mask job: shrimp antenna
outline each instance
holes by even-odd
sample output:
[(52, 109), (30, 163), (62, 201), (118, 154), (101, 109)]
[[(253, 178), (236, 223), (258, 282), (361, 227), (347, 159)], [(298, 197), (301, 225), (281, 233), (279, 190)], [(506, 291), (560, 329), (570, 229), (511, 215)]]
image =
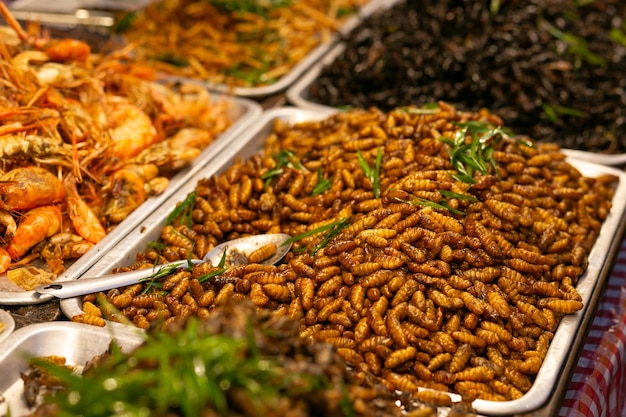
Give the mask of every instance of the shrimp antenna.
[(21, 41), (27, 41), (29, 36), (27, 32), (23, 29), (19, 22), (18, 22), (4, 3), (0, 1), (0, 12), (7, 23), (17, 34)]

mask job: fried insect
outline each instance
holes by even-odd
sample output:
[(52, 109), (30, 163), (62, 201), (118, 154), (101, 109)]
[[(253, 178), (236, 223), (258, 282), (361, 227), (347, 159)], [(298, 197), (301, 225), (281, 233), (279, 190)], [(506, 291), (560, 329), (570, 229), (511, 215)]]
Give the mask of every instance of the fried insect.
[(248, 261), (251, 263), (261, 263), (269, 258), (275, 254), (278, 249), (276, 243), (270, 243), (259, 248), (252, 252), (248, 256)]

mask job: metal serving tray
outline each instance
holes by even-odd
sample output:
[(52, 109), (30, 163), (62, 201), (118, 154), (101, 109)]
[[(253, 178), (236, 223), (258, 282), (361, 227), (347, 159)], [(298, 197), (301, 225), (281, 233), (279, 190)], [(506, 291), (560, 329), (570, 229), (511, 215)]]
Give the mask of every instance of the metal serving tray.
[(30, 358), (48, 356), (61, 356), (66, 358), (66, 364), (80, 369), (94, 357), (106, 352), (112, 340), (116, 341), (125, 353), (131, 351), (143, 342), (142, 332), (127, 328), (102, 328), (78, 323), (66, 322), (52, 322), (48, 323), (39, 323), (20, 328), (14, 332), (0, 344), (0, 371), (2, 375), (0, 382), (0, 394), (4, 400), (0, 404), (0, 415), (5, 415), (10, 411), (10, 415), (18, 417), (27, 415), (34, 410), (29, 409), (23, 398), (23, 382), (19, 375), (28, 369), (28, 362)]
[[(285, 93), (286, 98), (289, 103), (299, 108), (327, 113), (340, 110), (333, 107), (311, 101), (309, 93), (311, 87), (321, 73), (324, 67), (332, 65), (335, 61), (344, 51), (346, 47), (345, 42), (340, 42), (335, 44), (321, 60), (309, 68)], [(626, 153), (614, 154), (605, 154), (564, 148), (563, 153), (570, 157), (579, 159), (594, 163), (612, 166), (619, 166), (626, 165)]]
[(276, 82), (270, 85), (254, 87), (243, 87), (239, 86), (231, 87), (227, 85), (211, 83), (207, 82), (206, 84), (211, 90), (223, 92), (231, 92), (236, 96), (252, 98), (257, 98), (270, 96), (284, 91), (303, 75), (310, 67), (321, 59), (328, 51), (342, 36), (347, 34), (365, 18), (374, 12), (387, 6), (389, 0), (374, 0), (361, 7), (355, 15), (348, 19), (334, 35), (326, 42), (320, 44), (314, 48), (288, 72)]
[[(248, 99), (232, 97), (232, 105), (228, 114), (233, 121), (232, 125), (211, 144), (186, 168), (175, 175), (166, 190), (159, 195), (150, 198), (121, 223), (110, 233), (93, 247), (88, 253), (77, 260), (68, 267), (65, 272), (58, 276), (56, 280), (71, 280), (77, 278), (105, 253), (114, 247), (116, 243), (129, 233), (166, 200), (178, 188), (187, 183), (189, 179), (210, 162), (214, 157), (218, 156), (223, 148), (236, 138), (239, 132), (263, 113), (259, 104)], [(53, 298), (48, 295), (43, 295), (30, 291), (26, 291), (8, 280), (6, 273), (2, 273), (0, 277), (0, 305), (21, 305), (42, 303)], [(212, 93), (212, 98), (217, 98), (218, 93)]]
[(319, 112), (335, 112), (340, 109), (327, 105), (318, 103), (310, 100), (309, 90), (312, 85), (321, 73), (324, 68), (333, 64), (340, 55), (346, 49), (346, 42), (340, 42), (335, 44), (321, 60), (307, 70), (305, 74), (301, 77), (286, 91), (285, 95), (288, 102), (296, 107)]
[[(531, 389), (520, 399), (501, 402), (476, 400), (471, 404), (479, 414), (493, 416), (509, 416), (533, 412), (551, 401), (555, 401), (555, 388), (572, 369), (576, 362), (571, 359), (583, 344), (586, 326), (595, 312), (624, 229), (626, 205), (626, 172), (610, 167), (571, 158), (570, 162), (586, 176), (594, 177), (603, 174), (612, 174), (620, 178), (613, 202), (613, 207), (602, 227), (597, 240), (589, 255), (589, 267), (579, 281), (577, 288), (583, 297), (584, 308), (575, 314), (564, 317), (556, 332), (543, 364)], [(109, 273), (114, 268), (131, 265), (135, 260), (137, 253), (144, 251), (148, 243), (158, 238), (168, 216), (177, 203), (183, 200), (195, 187), (198, 180), (225, 171), (238, 157), (246, 158), (260, 151), (272, 129), (275, 120), (281, 119), (289, 123), (325, 119), (329, 113), (288, 107), (267, 110), (260, 119), (223, 150), (219, 162), (209, 165), (175, 193), (139, 226), (133, 230), (115, 247), (90, 268), (84, 276), (94, 277)], [(69, 317), (84, 313), (80, 297), (61, 300), (61, 310)], [(460, 396), (453, 395), (454, 401), (460, 401)]]

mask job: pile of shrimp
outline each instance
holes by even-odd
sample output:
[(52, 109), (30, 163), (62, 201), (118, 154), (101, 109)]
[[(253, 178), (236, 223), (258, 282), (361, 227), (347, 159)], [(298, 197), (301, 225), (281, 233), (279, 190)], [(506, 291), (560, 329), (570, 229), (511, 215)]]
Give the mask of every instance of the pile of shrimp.
[(95, 54), (87, 44), (77, 39), (51, 39), (35, 25), (22, 28), (0, 2), (0, 11), (10, 27), (0, 31), (0, 273), (15, 271), (26, 266), (46, 271), (52, 279), (65, 270), (68, 261), (82, 256), (152, 195), (160, 193), (167, 187), (170, 178), (197, 157), (215, 138), (232, 124), (229, 114), (232, 101), (224, 97), (215, 99), (199, 84), (155, 84), (153, 71), (125, 60), (128, 51), (120, 50), (106, 54)]
[(241, 87), (256, 87), (274, 84), (319, 45), (330, 41), (332, 36), (369, 0), (292, 0), (268, 2), (233, 1), (162, 0), (152, 3), (143, 10), (123, 16), (118, 20), (129, 24), (118, 24), (119, 31), (128, 42), (136, 45), (136, 58), (143, 62), (148, 62), (161, 72), (173, 75), (200, 79), (216, 84)]

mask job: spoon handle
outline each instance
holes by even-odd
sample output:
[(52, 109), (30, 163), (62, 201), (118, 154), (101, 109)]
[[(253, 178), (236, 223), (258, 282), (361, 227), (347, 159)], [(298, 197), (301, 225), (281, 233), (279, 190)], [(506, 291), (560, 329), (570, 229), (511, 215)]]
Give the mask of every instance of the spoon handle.
[(185, 266), (190, 262), (195, 264), (202, 261), (196, 260), (181, 260), (158, 265), (153, 268), (148, 268), (127, 272), (91, 277), (80, 278), (76, 280), (68, 281), (57, 281), (35, 287), (34, 291), (41, 294), (50, 294), (58, 298), (64, 299), (82, 295), (94, 293), (137, 283), (144, 279), (148, 278), (165, 268), (176, 268)]

